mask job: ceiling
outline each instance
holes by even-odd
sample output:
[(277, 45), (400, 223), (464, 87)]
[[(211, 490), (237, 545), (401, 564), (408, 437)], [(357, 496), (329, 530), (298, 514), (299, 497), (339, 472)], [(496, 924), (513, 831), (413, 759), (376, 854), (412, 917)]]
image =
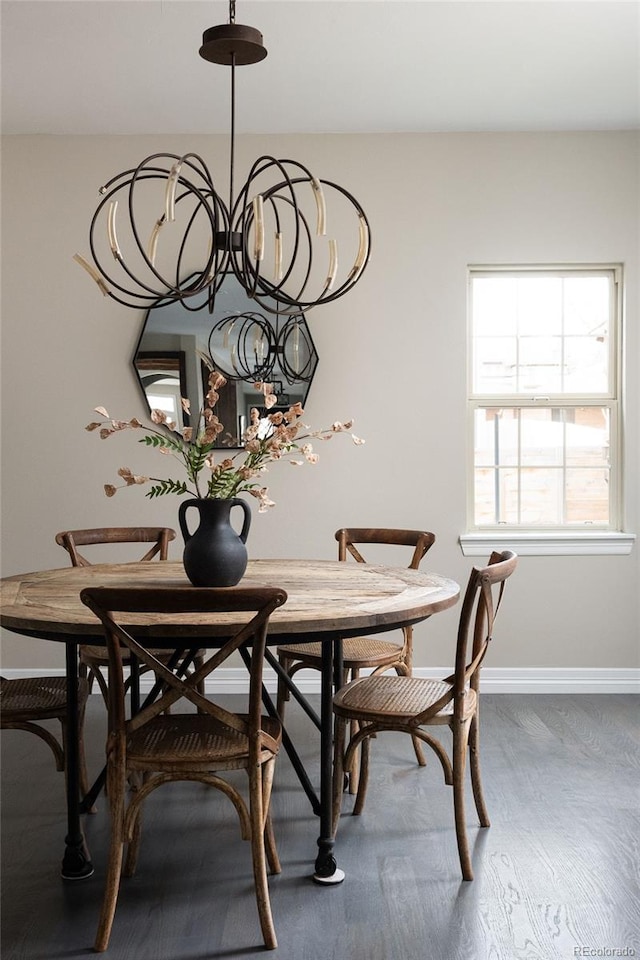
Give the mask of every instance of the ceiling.
[[(262, 63), (237, 69), (237, 131), (243, 133), (601, 130), (640, 128), (640, 0), (495, 0), (410, 0), (237, 0), (236, 21), (259, 28), (270, 55)], [(197, 54), (203, 30), (228, 20), (228, 4), (219, 0), (0, 0), (2, 104), (2, 132), (24, 134), (226, 133), (229, 125), (229, 69), (203, 61)]]

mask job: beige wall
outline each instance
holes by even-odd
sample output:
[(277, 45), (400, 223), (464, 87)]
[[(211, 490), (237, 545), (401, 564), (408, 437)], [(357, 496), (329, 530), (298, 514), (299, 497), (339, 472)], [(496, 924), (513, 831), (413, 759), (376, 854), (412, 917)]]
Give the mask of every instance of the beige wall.
[[(426, 527), (438, 533), (430, 564), (438, 571), (464, 582), (472, 561), (462, 556), (457, 538), (465, 527), (465, 397), (466, 265), (479, 262), (624, 262), (626, 269), (626, 529), (637, 530), (639, 418), (638, 258), (639, 140), (633, 133), (596, 134), (347, 136), (242, 138), (238, 146), (238, 177), (262, 151), (303, 160), (319, 175), (350, 187), (368, 212), (374, 233), (373, 258), (363, 281), (349, 296), (310, 315), (310, 325), (321, 361), (307, 406), (308, 419), (315, 427), (352, 416), (367, 445), (358, 449), (341, 437), (321, 448), (321, 462), (300, 472), (276, 465), (267, 478), (277, 507), (266, 516), (255, 513), (249, 542), (251, 555), (334, 557), (333, 531), (342, 524)], [(143, 403), (129, 363), (142, 317), (104, 298), (70, 257), (87, 249), (87, 230), (100, 183), (158, 149), (201, 152), (224, 184), (227, 142), (217, 137), (14, 137), (3, 138), (2, 227), (2, 575), (66, 564), (52, 537), (62, 527), (139, 523), (176, 524), (177, 499), (150, 501), (136, 488), (107, 501), (101, 489), (123, 463), (144, 473), (149, 457), (122, 435), (104, 443), (83, 429), (100, 403), (115, 416), (143, 415)], [(628, 557), (524, 557), (508, 595), (492, 666), (637, 668), (639, 659), (639, 570), (637, 545)], [(447, 665), (456, 614), (450, 610), (417, 629), (417, 665)], [(61, 666), (62, 653), (55, 645), (4, 635), (3, 666)]]

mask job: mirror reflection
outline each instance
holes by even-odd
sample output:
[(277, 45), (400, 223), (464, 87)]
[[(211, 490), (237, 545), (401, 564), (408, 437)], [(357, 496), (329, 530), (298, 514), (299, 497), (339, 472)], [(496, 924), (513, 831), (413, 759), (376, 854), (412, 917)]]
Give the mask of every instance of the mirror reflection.
[[(221, 390), (216, 412), (225, 428), (215, 446), (240, 447), (252, 407), (260, 405), (261, 396), (252, 385), (259, 380), (271, 382), (279, 402), (270, 410), (286, 409), (298, 401), (304, 406), (319, 358), (303, 315), (291, 317), (259, 312), (232, 275), (227, 275), (217, 294), (213, 314), (206, 305), (199, 309), (188, 309), (179, 302), (152, 307), (147, 312), (133, 359), (133, 364), (149, 408), (162, 410), (180, 426), (190, 426), (190, 417), (182, 411), (181, 397), (189, 398), (192, 412), (201, 410), (207, 389), (208, 361), (227, 378), (229, 384)], [(199, 298), (191, 298), (190, 306), (198, 307), (205, 303), (206, 293)]]

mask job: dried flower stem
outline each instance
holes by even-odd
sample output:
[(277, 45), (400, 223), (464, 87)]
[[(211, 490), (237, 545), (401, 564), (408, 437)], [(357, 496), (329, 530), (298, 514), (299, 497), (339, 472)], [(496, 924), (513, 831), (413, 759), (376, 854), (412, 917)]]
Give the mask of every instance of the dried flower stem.
[[(119, 486), (105, 484), (105, 494), (111, 497), (122, 487), (153, 483), (146, 496), (152, 498), (171, 493), (179, 495), (189, 494), (202, 499), (229, 499), (246, 492), (260, 500), (259, 512), (264, 512), (275, 503), (268, 497), (268, 488), (259, 484), (259, 479), (272, 461), (285, 460), (298, 467), (306, 461), (314, 465), (319, 459), (310, 440), (330, 440), (335, 433), (349, 432), (353, 422), (335, 422), (327, 429), (312, 431), (301, 419), (304, 413), (301, 403), (293, 404), (286, 412), (278, 411), (261, 417), (257, 408), (252, 408), (249, 426), (243, 436), (244, 448), (216, 462), (215, 440), (224, 428), (214, 411), (219, 397), (218, 390), (226, 384), (226, 379), (215, 370), (209, 374), (209, 390), (198, 418), (198, 427), (195, 435), (192, 427), (177, 428), (162, 411), (152, 410), (151, 417), (153, 424), (165, 426), (168, 433), (134, 419), (127, 421), (112, 419), (103, 406), (95, 408), (104, 421), (87, 424), (87, 431), (99, 429), (101, 439), (106, 439), (118, 432), (129, 429), (142, 429), (146, 431), (140, 442), (176, 459), (185, 470), (188, 482), (136, 475), (127, 467), (120, 468), (118, 474), (125, 482)], [(269, 383), (255, 383), (255, 387), (263, 394), (263, 404), (269, 410), (278, 401)], [(202, 472), (205, 468), (210, 471), (205, 492), (202, 480)], [(183, 398), (182, 405), (185, 412), (189, 413), (189, 401)], [(365, 442), (352, 434), (353, 443), (359, 445)], [(301, 455), (303, 459), (293, 459), (295, 454)]]

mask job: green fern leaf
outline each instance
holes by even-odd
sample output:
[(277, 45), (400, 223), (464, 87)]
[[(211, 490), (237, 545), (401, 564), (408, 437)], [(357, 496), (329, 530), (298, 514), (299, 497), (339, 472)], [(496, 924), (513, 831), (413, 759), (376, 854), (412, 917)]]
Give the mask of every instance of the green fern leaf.
[(162, 448), (171, 449), (181, 454), (184, 453), (182, 443), (169, 437), (165, 437), (146, 435), (137, 442), (156, 448)]
[(146, 497), (153, 498), (169, 494), (183, 495), (188, 492), (187, 487), (185, 482), (168, 479), (169, 480), (162, 480), (155, 484), (150, 489), (145, 495)]

